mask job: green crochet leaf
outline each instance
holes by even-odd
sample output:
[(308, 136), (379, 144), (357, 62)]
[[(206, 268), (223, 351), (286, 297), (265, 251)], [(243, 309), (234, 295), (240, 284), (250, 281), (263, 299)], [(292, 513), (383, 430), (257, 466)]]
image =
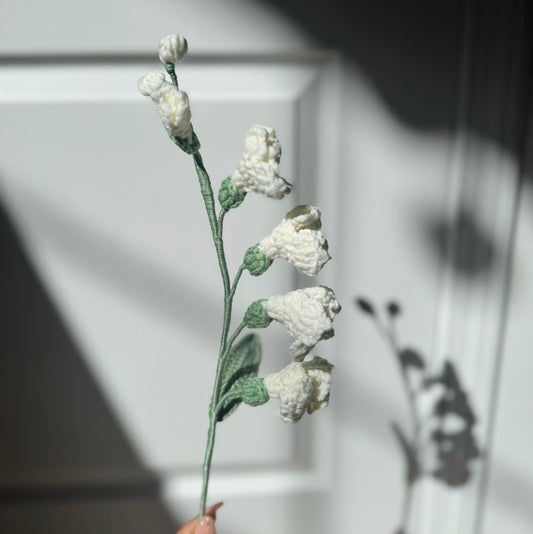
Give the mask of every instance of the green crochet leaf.
[(173, 135), (169, 133), (170, 139), (181, 149), (188, 154), (194, 154), (198, 152), (201, 146), (199, 140), (194, 131), (191, 124), (192, 133), (191, 140), (181, 138)]
[(242, 402), (241, 389), (243, 384), (248, 378), (257, 376), (258, 371), (261, 359), (261, 345), (259, 335), (252, 333), (246, 336), (234, 346), (229, 354), (222, 370), (221, 381), (220, 398), (231, 392), (236, 394), (227, 400), (219, 411), (218, 417), (218, 421), (223, 421), (233, 413)]

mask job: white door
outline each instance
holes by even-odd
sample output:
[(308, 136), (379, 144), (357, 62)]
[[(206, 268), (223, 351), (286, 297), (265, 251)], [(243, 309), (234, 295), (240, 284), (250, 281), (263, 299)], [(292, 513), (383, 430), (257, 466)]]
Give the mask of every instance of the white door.
[[(289, 426), (280, 421), (274, 400), (261, 408), (242, 407), (218, 429), (208, 502), (226, 501), (217, 521), (219, 531), (232, 533), (355, 532), (422, 534), (494, 532), (489, 525), (485, 497), (520, 172), (518, 159), (525, 36), (519, 31), (523, 5), (490, 7), (452, 2), (440, 8), (408, 2), (357, 3), (351, 20), (334, 1), (328, 15), (318, 5), (275, 7), (270, 2), (234, 1), (31, 1), (1, 3), (0, 176), (5, 232), (7, 315), (3, 380), (6, 454), (0, 477), (0, 531), (169, 532), (197, 513), (209, 397), (214, 376), (222, 309), (222, 287), (192, 161), (169, 142), (151, 102), (137, 93), (137, 79), (158, 67), (157, 48), (160, 37), (176, 31), (188, 37), (190, 53), (178, 67), (180, 86), (189, 93), (195, 128), (215, 187), (236, 168), (246, 130), (255, 123), (274, 127), (283, 146), (281, 171), (295, 186), (283, 202), (251, 197), (225, 220), (230, 271), (235, 272), (246, 248), (265, 236), (293, 204), (318, 204), (333, 258), (318, 279), (334, 289), (344, 309), (336, 321), (336, 337), (318, 348), (337, 367), (330, 407)], [(431, 457), (431, 412), (447, 383), (416, 396), (421, 435), (429, 438), (424, 468), (407, 485), (404, 470), (413, 415), (390, 347), (353, 300), (364, 296), (377, 308), (393, 300), (402, 307), (396, 324), (399, 348), (411, 348), (424, 357), (426, 376), (438, 376), (446, 360), (452, 362), (476, 420), (468, 428), (482, 453), (460, 464), (469, 469), (466, 478)], [(244, 276), (236, 301), (235, 317), (241, 316), (249, 302), (310, 284), (285, 263), (277, 262), (259, 280)], [(260, 375), (275, 371), (287, 363), (289, 337), (275, 324), (261, 334), (264, 352)], [(447, 432), (464, 431), (464, 417), (442, 417)], [(422, 372), (412, 363), (405, 366), (413, 388)], [(406, 437), (403, 451), (390, 427), (393, 420)], [(530, 532), (531, 522), (525, 519), (513, 533)], [(496, 47), (491, 48), (493, 22), (500, 28)], [(509, 45), (509, 57), (501, 55), (499, 46)]]

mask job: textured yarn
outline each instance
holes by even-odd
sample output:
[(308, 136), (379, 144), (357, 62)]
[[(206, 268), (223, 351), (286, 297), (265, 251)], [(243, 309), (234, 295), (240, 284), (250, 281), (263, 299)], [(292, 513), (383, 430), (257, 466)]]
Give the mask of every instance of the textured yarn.
[(270, 396), (265, 386), (262, 378), (258, 377), (252, 377), (243, 382), (241, 390), (242, 399), (245, 404), (255, 407), (265, 404), (269, 400)]
[(138, 87), (141, 94), (145, 96), (151, 96), (152, 93), (157, 90), (162, 86), (165, 81), (164, 73), (157, 71), (151, 71), (141, 78), (138, 83)]
[(140, 79), (138, 83), (139, 91), (145, 96), (150, 96), (156, 105), (164, 125), (169, 135), (186, 140), (190, 145), (193, 139), (191, 123), (191, 115), (188, 97), (186, 93), (180, 90), (174, 85), (164, 80), (164, 74), (156, 72), (150, 72)]
[(332, 380), (332, 374), (333, 366), (323, 358), (316, 356), (311, 361), (297, 362), (292, 362), (283, 369), (277, 373), (271, 374), (264, 378), (264, 384), (270, 397), (280, 399), (280, 414), (285, 422), (298, 422), (306, 412), (311, 413), (328, 405), (330, 388)]
[(191, 139), (191, 115), (188, 97), (186, 93), (177, 89), (174, 85), (164, 82), (158, 90), (152, 92), (151, 97), (156, 104), (163, 123), (168, 132), (177, 137), (187, 139)]
[(218, 199), (221, 207), (227, 210), (238, 207), (244, 200), (246, 193), (239, 190), (233, 183), (230, 176), (222, 182), (218, 195)]
[(249, 271), (251, 275), (258, 276), (262, 274), (269, 268), (272, 263), (272, 259), (271, 259), (262, 252), (258, 245), (248, 248), (245, 254), (243, 262), (244, 267)]
[(245, 313), (243, 321), (247, 328), (265, 328), (272, 322), (272, 318), (269, 317), (267, 311), (263, 305), (264, 300), (258, 300), (249, 305), (249, 306)]
[(182, 35), (172, 34), (174, 35), (169, 35), (161, 39), (159, 46), (159, 56), (160, 60), (163, 64), (170, 63), (174, 64), (185, 56), (188, 50), (188, 44), (186, 39)]
[(288, 212), (280, 224), (272, 231), (271, 235), (265, 238), (259, 243), (258, 247), (269, 259), (284, 258), (294, 265), (297, 270), (309, 276), (316, 276), (327, 261), (331, 258), (328, 251), (328, 244), (321, 231), (321, 214), (319, 209), (313, 206), (301, 205)]
[(232, 181), (240, 191), (259, 193), (271, 198), (280, 199), (290, 192), (292, 186), (283, 178), (279, 176), (279, 163), (281, 155), (281, 147), (274, 130), (265, 126), (254, 125), (249, 130), (245, 140), (244, 150), (238, 167), (231, 177)]
[(291, 355), (297, 360), (303, 359), (320, 340), (329, 338), (334, 335), (333, 324), (336, 314), (340, 312), (341, 307), (335, 298), (333, 290), (324, 286), (318, 286), (298, 290), (282, 295), (272, 297), (261, 303), (271, 318), (281, 323), (295, 339), (290, 348)]

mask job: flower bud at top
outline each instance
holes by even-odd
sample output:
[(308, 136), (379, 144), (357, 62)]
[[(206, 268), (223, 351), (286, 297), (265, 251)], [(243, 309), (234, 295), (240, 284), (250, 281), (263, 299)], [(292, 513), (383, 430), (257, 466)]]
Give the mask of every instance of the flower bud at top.
[(251, 275), (258, 276), (262, 274), (269, 268), (273, 261), (262, 252), (258, 245), (248, 248), (245, 254), (243, 262), (245, 268), (249, 271)]
[(258, 377), (250, 377), (242, 384), (241, 393), (243, 401), (246, 404), (254, 407), (262, 405), (269, 401), (270, 396), (265, 386), (262, 378)]
[(263, 305), (264, 299), (256, 301), (249, 305), (249, 306), (245, 313), (243, 320), (247, 328), (266, 328), (272, 321)]
[(185, 56), (188, 50), (188, 45), (187, 41), (183, 36), (176, 34), (172, 34), (161, 39), (159, 46), (159, 58), (163, 64), (170, 63), (174, 64)]
[(238, 207), (243, 201), (246, 195), (246, 193), (238, 189), (233, 183), (230, 176), (222, 182), (218, 195), (218, 197), (221, 207), (227, 210)]

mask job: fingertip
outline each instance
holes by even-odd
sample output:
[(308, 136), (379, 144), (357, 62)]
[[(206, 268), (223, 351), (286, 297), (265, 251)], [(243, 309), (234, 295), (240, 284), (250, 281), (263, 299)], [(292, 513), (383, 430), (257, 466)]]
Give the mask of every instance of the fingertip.
[(196, 526), (197, 522), (197, 518), (193, 518), (178, 531), (177, 534), (194, 534), (194, 530)]
[(194, 530), (194, 534), (216, 534), (215, 523), (214, 519), (210, 515), (206, 515), (200, 519), (197, 524)]

